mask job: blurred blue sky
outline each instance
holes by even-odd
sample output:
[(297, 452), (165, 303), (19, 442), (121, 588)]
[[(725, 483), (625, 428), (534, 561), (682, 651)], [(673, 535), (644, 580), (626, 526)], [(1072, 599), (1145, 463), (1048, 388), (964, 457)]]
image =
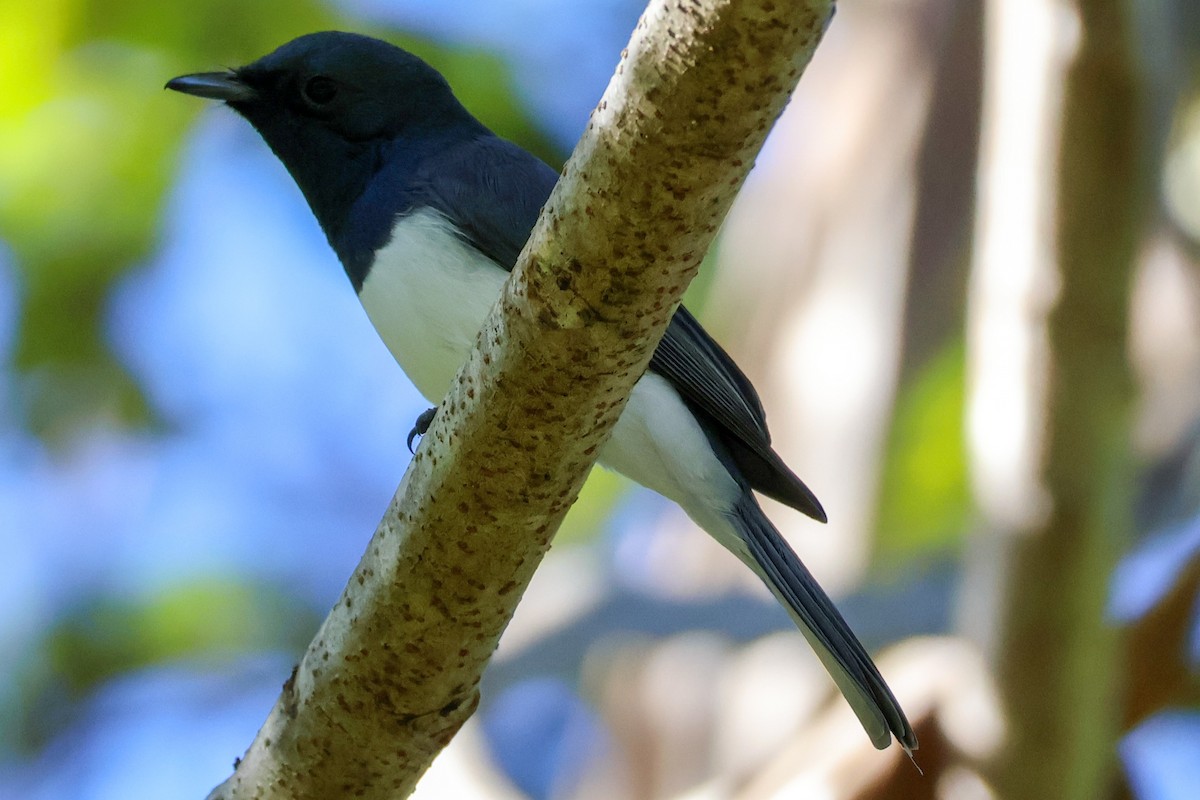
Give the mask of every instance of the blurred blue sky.
[[(278, 584), (316, 608), (327, 608), (340, 590), (410, 458), (403, 438), (423, 405), (370, 328), (344, 275), (290, 179), (253, 133), (225, 110), (212, 109), (186, 146), (181, 171), (167, 204), (161, 251), (118, 285), (107, 316), (112, 346), (137, 379), (167, 430), (130, 433), (101, 428), (53, 455), (39, 442), (8, 425), (0, 433), (0, 531), (9, 532), (0, 577), (0, 640), (7, 674), (38, 668), (24, 661), (39, 633), (90, 595), (145, 600), (182, 582), (243, 577)], [(168, 669), (123, 677), (85, 704), (82, 718), (30, 769), (50, 782), (43, 786), (27, 774), (11, 794), (0, 778), (0, 796), (75, 797), (161, 797), (202, 795), (220, 779), (261, 722), (291, 664), (279, 657), (268, 680), (252, 692), (235, 693), (211, 716), (197, 693), (220, 694), (207, 670)], [(191, 752), (198, 725), (214, 735), (202, 737), (220, 769), (201, 769), (202, 757), (166, 772), (139, 769), (168, 753)], [(71, 770), (41, 768), (56, 763), (64, 750), (72, 751)], [(10, 709), (16, 697), (0, 695)]]
[(165, 798), (202, 797), (230, 773), (233, 755), (242, 752), (257, 729), (279, 692), (279, 675), (288, 673), (292, 664), (291, 656), (268, 655), (221, 667), (164, 667), (126, 675), (107, 684), (91, 697), (77, 723), (44, 750), (34, 762), (14, 771), (0, 785), (4, 797), (32, 800), (129, 800), (133, 798)]
[(645, 3), (634, 0), (581, 0), (572, 3), (559, 0), (509, 0), (505, 2), (483, 2), (472, 0), (343, 0), (342, 5), (369, 20), (384, 22), (446, 43), (485, 48), (502, 56), (509, 67), (519, 93), (538, 122), (566, 152), (570, 150), (582, 132), (587, 119), (607, 85)]
[[(1109, 603), (1109, 615), (1117, 621), (1125, 624), (1139, 619), (1154, 609), (1181, 580), (1185, 571), (1200, 552), (1200, 517), (1194, 517), (1148, 535), (1123, 559), (1114, 572)], [(1188, 644), (1188, 656), (1194, 664), (1200, 664), (1200, 598), (1193, 612), (1191, 635)]]
[[(173, 429), (157, 455), (172, 466), (159, 475), (155, 494), (163, 504), (149, 509), (136, 539), (144, 541), (148, 531), (174, 531), (160, 552), (143, 552), (147, 570), (137, 581), (176, 580), (178, 569), (225, 571), (265, 563), (312, 588), (325, 603), (338, 591), (363, 545), (356, 532), (372, 528), (409, 460), (403, 439), (424, 404), (374, 334), (348, 282), (291, 179), (250, 128), (223, 108), (208, 111), (183, 155), (183, 170), (168, 202), (162, 249), (154, 261), (128, 278), (115, 291), (109, 317), (112, 346), (135, 375), (155, 408)], [(271, 529), (288, 531), (287, 548), (261, 535)], [(320, 542), (329, 559), (313, 562), (308, 548)], [(206, 502), (210, 497), (241, 498), (223, 507)], [(214, 507), (236, 518), (204, 519)], [(347, 534), (330, 541), (330, 530)]]
[(1200, 713), (1173, 711), (1159, 714), (1142, 723), (1127, 735), (1121, 744), (1121, 754), (1132, 788), (1138, 797), (1156, 800), (1195, 800), (1200, 782)]

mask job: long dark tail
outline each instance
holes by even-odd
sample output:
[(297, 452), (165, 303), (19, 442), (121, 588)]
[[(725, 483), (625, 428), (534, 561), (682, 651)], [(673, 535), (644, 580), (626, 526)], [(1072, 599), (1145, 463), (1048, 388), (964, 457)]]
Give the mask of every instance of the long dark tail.
[(746, 548), (749, 564), (786, 608), (831, 675), (866, 730), (876, 748), (883, 749), (889, 746), (893, 735), (909, 753), (918, 747), (917, 738), (903, 711), (870, 657), (826, 594), (766, 516), (751, 493), (745, 490), (730, 512), (731, 520)]

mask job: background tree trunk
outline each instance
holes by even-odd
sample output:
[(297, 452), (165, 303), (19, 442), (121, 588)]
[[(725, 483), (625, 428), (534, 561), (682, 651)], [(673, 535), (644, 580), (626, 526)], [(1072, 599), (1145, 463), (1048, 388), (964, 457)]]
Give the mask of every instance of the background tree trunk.
[(1014, 3), (994, 0), (987, 7), (986, 73), (976, 261), (971, 281), (969, 420), (973, 478), (985, 529), (977, 536), (963, 589), (966, 628), (982, 638), (996, 673), (1008, 726), (1005, 748), (984, 770), (1002, 797), (1088, 799), (1105, 796), (1111, 785), (1119, 723), (1120, 648), (1104, 610), (1112, 568), (1129, 539), (1132, 517), (1130, 430), (1132, 387), (1125, 355), (1131, 278), (1146, 193), (1130, 8), (1119, 0)]

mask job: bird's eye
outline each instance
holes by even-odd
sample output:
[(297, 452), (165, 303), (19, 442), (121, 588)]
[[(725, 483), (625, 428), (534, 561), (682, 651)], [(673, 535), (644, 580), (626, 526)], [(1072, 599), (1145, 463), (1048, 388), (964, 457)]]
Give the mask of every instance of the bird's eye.
[(322, 107), (331, 102), (336, 97), (338, 89), (336, 82), (332, 79), (324, 76), (315, 76), (306, 82), (302, 91), (303, 98), (311, 107)]

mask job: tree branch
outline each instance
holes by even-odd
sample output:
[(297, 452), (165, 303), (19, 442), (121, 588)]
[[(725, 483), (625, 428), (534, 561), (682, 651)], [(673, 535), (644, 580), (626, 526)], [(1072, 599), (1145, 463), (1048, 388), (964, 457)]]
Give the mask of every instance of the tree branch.
[(640, 21), (612, 80), (502, 294), (344, 593), (317, 634), (246, 755), (211, 798), (403, 797), (477, 706), (479, 679), (521, 595), (617, 418), (778, 114), (782, 110), (833, 11), (831, 0), (654, 0)]

